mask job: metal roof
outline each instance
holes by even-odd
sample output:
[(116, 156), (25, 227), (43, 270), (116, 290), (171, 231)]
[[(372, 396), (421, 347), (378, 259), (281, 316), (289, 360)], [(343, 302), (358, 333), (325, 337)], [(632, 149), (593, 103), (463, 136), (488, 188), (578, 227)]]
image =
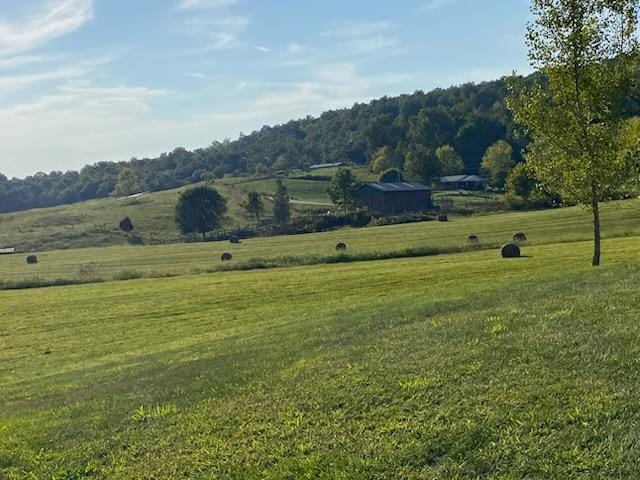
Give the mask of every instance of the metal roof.
[(335, 162), (337, 163), (332, 163), (318, 164), (310, 165), (309, 169), (314, 169), (333, 168), (343, 166), (345, 165), (344, 162)]
[(450, 176), (440, 177), (440, 183), (449, 183), (470, 182), (482, 182), (486, 181), (486, 179), (477, 175), (454, 175)]
[(411, 182), (400, 182), (396, 183), (368, 183), (364, 185), (378, 190), (386, 192), (398, 192), (421, 191), (429, 191), (432, 189), (425, 185), (419, 183)]

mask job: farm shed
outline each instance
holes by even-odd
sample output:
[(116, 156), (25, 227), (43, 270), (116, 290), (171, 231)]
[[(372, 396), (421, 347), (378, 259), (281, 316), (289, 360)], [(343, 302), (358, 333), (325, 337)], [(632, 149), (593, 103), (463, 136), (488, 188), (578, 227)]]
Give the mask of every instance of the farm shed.
[(331, 163), (317, 164), (311, 165), (309, 166), (309, 170), (315, 170), (327, 168), (334, 168), (341, 167), (345, 165), (343, 162), (339, 162), (335, 163)]
[(399, 182), (397, 183), (368, 183), (363, 185), (358, 191), (358, 199), (361, 206), (365, 207), (374, 212), (393, 213), (412, 211), (420, 211), (428, 209), (432, 207), (431, 188), (419, 183)]
[(451, 176), (440, 177), (440, 182), (445, 188), (452, 189), (457, 189), (476, 190), (481, 189), (486, 182), (486, 179), (477, 175), (455, 175)]

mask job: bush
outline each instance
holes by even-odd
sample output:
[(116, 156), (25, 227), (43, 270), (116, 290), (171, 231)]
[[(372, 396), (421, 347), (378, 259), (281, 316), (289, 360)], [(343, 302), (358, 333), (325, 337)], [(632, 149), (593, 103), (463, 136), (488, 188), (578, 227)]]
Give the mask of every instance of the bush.
[(37, 264), (38, 262), (38, 257), (34, 255), (30, 255), (26, 258), (26, 262), (29, 264)]
[(511, 243), (512, 244), (507, 244), (503, 245), (501, 249), (501, 253), (503, 258), (518, 258), (521, 256), (521, 252), (519, 246)]
[(136, 235), (131, 235), (128, 239), (128, 243), (131, 245), (136, 246), (140, 246), (144, 245), (144, 242), (141, 237), (140, 237)]

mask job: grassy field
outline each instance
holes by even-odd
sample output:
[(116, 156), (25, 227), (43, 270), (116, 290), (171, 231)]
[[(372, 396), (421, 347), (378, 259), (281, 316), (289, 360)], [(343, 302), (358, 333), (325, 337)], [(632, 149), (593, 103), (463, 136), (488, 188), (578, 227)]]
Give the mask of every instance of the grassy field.
[[(168, 244), (180, 241), (181, 237), (174, 220), (175, 205), (180, 191), (192, 186), (177, 189), (144, 194), (131, 198), (108, 198), (61, 206), (0, 215), (0, 247), (17, 247), (21, 252), (121, 245), (128, 245), (128, 237), (118, 229), (119, 221), (127, 215), (132, 219), (135, 227), (134, 233), (148, 245)], [(217, 181), (213, 185), (228, 201), (228, 226), (232, 227), (248, 223), (241, 205), (248, 191), (257, 191), (271, 196), (275, 191), (276, 179), (254, 180), (243, 177), (228, 177)], [(292, 209), (294, 217), (311, 208), (331, 204), (326, 192), (329, 182), (286, 178), (284, 182), (293, 200)], [(355, 168), (356, 175), (363, 180), (370, 180), (372, 175), (366, 168)], [(311, 174), (322, 177), (332, 175), (335, 169), (324, 169)], [(265, 218), (271, 215), (272, 203), (265, 198)], [(300, 171), (298, 175), (309, 174)]]
[(506, 261), (490, 250), (433, 257), (142, 280), (0, 293), (0, 478), (94, 479), (408, 479), (639, 478), (640, 454), (637, 448), (640, 340), (640, 270), (638, 237), (605, 240), (606, 268), (589, 269), (590, 242), (580, 242), (530, 246), (525, 249), (526, 258)]
[[(478, 235), (484, 247), (496, 247), (510, 239), (515, 232), (524, 231), (528, 236), (528, 243), (533, 245), (588, 240), (592, 237), (590, 215), (579, 207), (535, 212), (517, 212), (468, 217), (453, 217), (449, 223), (430, 222), (358, 229), (346, 229), (318, 234), (249, 239), (238, 245), (222, 242), (135, 247), (127, 246), (82, 249), (39, 253), (39, 265), (27, 265), (23, 255), (0, 256), (0, 284), (9, 285), (21, 282), (38, 284), (50, 280), (71, 280), (86, 281), (151, 276), (174, 275), (207, 271), (217, 268), (239, 268), (255, 259), (265, 260), (286, 258), (301, 259), (317, 256), (324, 257), (336, 254), (334, 248), (339, 241), (347, 243), (350, 255), (397, 252), (407, 249), (432, 248), (446, 251), (463, 248), (470, 233)], [(640, 236), (640, 200), (613, 203), (603, 208), (603, 233), (605, 238)], [(223, 266), (220, 261), (221, 254), (227, 251), (233, 254), (234, 260)], [(603, 259), (606, 263), (611, 252), (605, 250)]]

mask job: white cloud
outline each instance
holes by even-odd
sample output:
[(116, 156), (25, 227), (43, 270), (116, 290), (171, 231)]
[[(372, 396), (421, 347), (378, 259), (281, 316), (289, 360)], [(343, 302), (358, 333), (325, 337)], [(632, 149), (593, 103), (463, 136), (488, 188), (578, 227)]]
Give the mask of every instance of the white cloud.
[(238, 37), (246, 30), (250, 22), (250, 18), (243, 16), (226, 15), (207, 18), (198, 17), (185, 20), (183, 28), (181, 30), (183, 34), (198, 37), (202, 46), (186, 51), (174, 53), (174, 55), (182, 56), (187, 55), (196, 55), (234, 47), (239, 45)]
[(217, 8), (230, 6), (236, 4), (238, 0), (180, 0), (178, 7), (181, 9), (192, 9), (213, 8)]
[(256, 49), (261, 52), (263, 53), (267, 53), (271, 52), (271, 49), (267, 47), (262, 46), (258, 46)]
[(92, 18), (93, 14), (93, 0), (55, 0), (43, 5), (40, 11), (25, 18), (11, 22), (4, 20), (0, 22), (0, 57), (34, 49), (53, 39), (75, 31)]
[(373, 22), (359, 21), (348, 21), (334, 24), (322, 33), (322, 37), (329, 37), (337, 39), (344, 50), (352, 54), (363, 54), (385, 50), (394, 49), (398, 52), (402, 51), (400, 41), (391, 34), (393, 27), (391, 23), (386, 21), (377, 21)]
[(291, 43), (293, 44), (289, 44), (287, 48), (287, 52), (293, 54), (298, 54), (304, 51), (305, 50), (305, 46), (295, 43)]
[(432, 11), (437, 10), (453, 5), (458, 0), (429, 0), (423, 5), (424, 9)]

